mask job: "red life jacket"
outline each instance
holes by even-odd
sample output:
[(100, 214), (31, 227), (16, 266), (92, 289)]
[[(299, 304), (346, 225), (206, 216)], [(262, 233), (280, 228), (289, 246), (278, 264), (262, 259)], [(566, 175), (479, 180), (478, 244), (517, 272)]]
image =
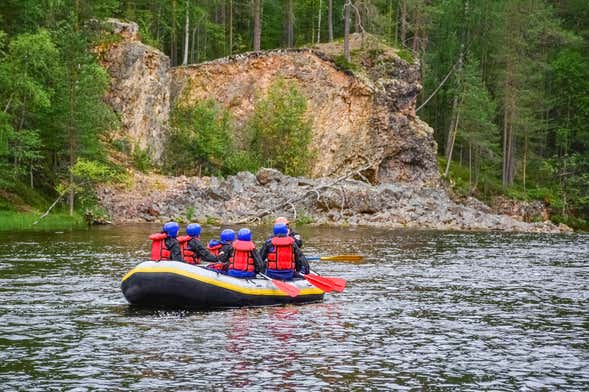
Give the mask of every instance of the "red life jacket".
[(170, 256), (170, 253), (166, 246), (164, 241), (167, 237), (167, 233), (156, 233), (149, 236), (149, 238), (152, 242), (151, 253), (151, 260), (156, 261), (165, 260), (169, 260)]
[(295, 241), (292, 237), (288, 236), (283, 237), (274, 237), (270, 240), (273, 246), (267, 256), (268, 262), (267, 268), (274, 270), (295, 270), (295, 258), (293, 245)]
[(243, 241), (237, 240), (232, 243), (233, 250), (229, 260), (230, 263), (229, 268), (231, 270), (254, 272), (255, 270), (254, 260), (251, 252), (255, 249), (255, 244), (251, 241)]
[(201, 260), (194, 252), (188, 249), (188, 243), (192, 237), (186, 235), (184, 236), (177, 237), (180, 246), (181, 252), (183, 259), (186, 263), (193, 264), (199, 264)]
[(218, 256), (221, 248), (222, 246), (223, 245), (219, 243), (219, 244), (213, 246), (207, 245), (207, 249), (208, 249), (210, 253), (216, 256)]

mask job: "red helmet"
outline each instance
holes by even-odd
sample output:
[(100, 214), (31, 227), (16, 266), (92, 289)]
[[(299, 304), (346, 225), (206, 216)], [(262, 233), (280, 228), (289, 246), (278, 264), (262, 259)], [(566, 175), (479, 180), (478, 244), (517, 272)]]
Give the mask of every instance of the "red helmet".
[(289, 222), (287, 218), (283, 217), (277, 217), (274, 222), (275, 224), (278, 223), (284, 223), (285, 225), (289, 225)]

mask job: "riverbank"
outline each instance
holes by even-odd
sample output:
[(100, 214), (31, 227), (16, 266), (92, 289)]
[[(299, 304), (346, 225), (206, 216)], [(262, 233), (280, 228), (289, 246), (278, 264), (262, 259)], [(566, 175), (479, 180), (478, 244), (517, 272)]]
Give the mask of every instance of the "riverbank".
[(22, 231), (33, 230), (37, 231), (52, 230), (67, 230), (85, 227), (87, 224), (83, 217), (77, 214), (70, 216), (69, 214), (61, 213), (50, 214), (41, 220), (36, 224), (34, 224), (42, 214), (40, 213), (8, 211), (0, 211), (0, 231)]
[(566, 225), (554, 225), (551, 221), (528, 223), (509, 216), (490, 213), (489, 208), (482, 203), (472, 200), (466, 205), (453, 201), (443, 187), (413, 187), (407, 184), (387, 183), (375, 185), (345, 177), (311, 179), (287, 176), (273, 169), (262, 169), (256, 174), (242, 172), (224, 179), (213, 177), (167, 177), (151, 174), (134, 173), (132, 184), (125, 187), (105, 186), (98, 190), (99, 203), (107, 210), (114, 222), (164, 222), (169, 220), (224, 224), (241, 224), (268, 221), (281, 214), (301, 223), (341, 225), (361, 225), (394, 228), (418, 228), (444, 230), (485, 230), (558, 233), (572, 231)]

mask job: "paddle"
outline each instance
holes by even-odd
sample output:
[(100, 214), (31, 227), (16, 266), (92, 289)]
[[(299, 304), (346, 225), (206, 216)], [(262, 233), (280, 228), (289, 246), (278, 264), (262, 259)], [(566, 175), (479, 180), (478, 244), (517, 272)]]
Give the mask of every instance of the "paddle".
[(304, 277), (308, 282), (324, 291), (329, 292), (334, 291), (341, 292), (345, 289), (346, 282), (343, 278), (332, 278), (320, 276), (319, 275), (303, 274)]
[(257, 273), (267, 279), (271, 281), (274, 285), (277, 288), (281, 291), (292, 297), (297, 297), (300, 293), (300, 289), (297, 287), (284, 282), (279, 280), (273, 279), (266, 275), (261, 273)]
[(360, 255), (337, 255), (333, 256), (306, 256), (306, 259), (310, 261), (316, 261), (320, 260), (329, 261), (353, 261), (351, 262), (363, 260), (364, 256)]

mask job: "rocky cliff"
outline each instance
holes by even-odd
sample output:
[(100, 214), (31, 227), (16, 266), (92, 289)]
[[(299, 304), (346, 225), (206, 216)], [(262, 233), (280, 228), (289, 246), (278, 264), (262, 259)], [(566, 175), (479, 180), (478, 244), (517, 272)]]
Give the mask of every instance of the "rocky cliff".
[(439, 179), (435, 156), (436, 147), (433, 138), (433, 130), (415, 116), (415, 101), (422, 87), (419, 82), (419, 65), (401, 59), (394, 50), (381, 44), (375, 38), (352, 35), (351, 46), (358, 67), (352, 72), (337, 66), (333, 59), (342, 52), (341, 44), (327, 44), (311, 49), (280, 50), (242, 54), (200, 64), (170, 69), (169, 59), (163, 53), (139, 42), (137, 25), (112, 19), (106, 22), (113, 35), (121, 38), (99, 50), (101, 60), (111, 77), (111, 89), (106, 98), (121, 118), (124, 132), (133, 146), (147, 151), (155, 164), (161, 163), (171, 106), (195, 106), (200, 100), (213, 99), (225, 106), (235, 118), (238, 140), (245, 124), (252, 114), (257, 100), (264, 96), (272, 83), (279, 77), (295, 81), (308, 102), (307, 116), (313, 125), (313, 147), (318, 153), (311, 172), (313, 177), (338, 175), (361, 166), (369, 166), (362, 174), (373, 183), (390, 182), (402, 182), (420, 185), (436, 185)]
[(238, 130), (252, 115), (257, 100), (264, 96), (274, 81), (279, 78), (295, 81), (308, 102), (307, 116), (312, 121), (313, 133), (312, 146), (319, 152), (312, 168), (312, 177), (339, 175), (361, 166), (370, 166), (361, 173), (373, 183), (390, 182), (402, 182), (420, 185), (433, 185), (438, 182), (439, 176), (435, 159), (436, 146), (433, 137), (433, 130), (415, 116), (415, 101), (421, 89), (418, 64), (402, 60), (396, 53), (373, 38), (353, 35), (351, 47), (358, 57), (354, 62), (363, 65), (353, 72), (338, 67), (332, 58), (341, 52), (341, 45), (322, 45), (313, 49), (298, 49), (248, 53), (190, 66), (174, 68), (172, 72), (172, 103), (181, 106), (192, 106), (203, 99), (215, 99), (226, 107), (236, 120)]
[(105, 25), (115, 38), (112, 42), (98, 48), (100, 61), (111, 77), (111, 87), (105, 99), (120, 117), (122, 124), (122, 136), (130, 141), (132, 149), (140, 148), (148, 153), (155, 164), (161, 162), (167, 133), (170, 110), (170, 60), (165, 54), (139, 41), (137, 23), (124, 23), (114, 19), (108, 19)]

